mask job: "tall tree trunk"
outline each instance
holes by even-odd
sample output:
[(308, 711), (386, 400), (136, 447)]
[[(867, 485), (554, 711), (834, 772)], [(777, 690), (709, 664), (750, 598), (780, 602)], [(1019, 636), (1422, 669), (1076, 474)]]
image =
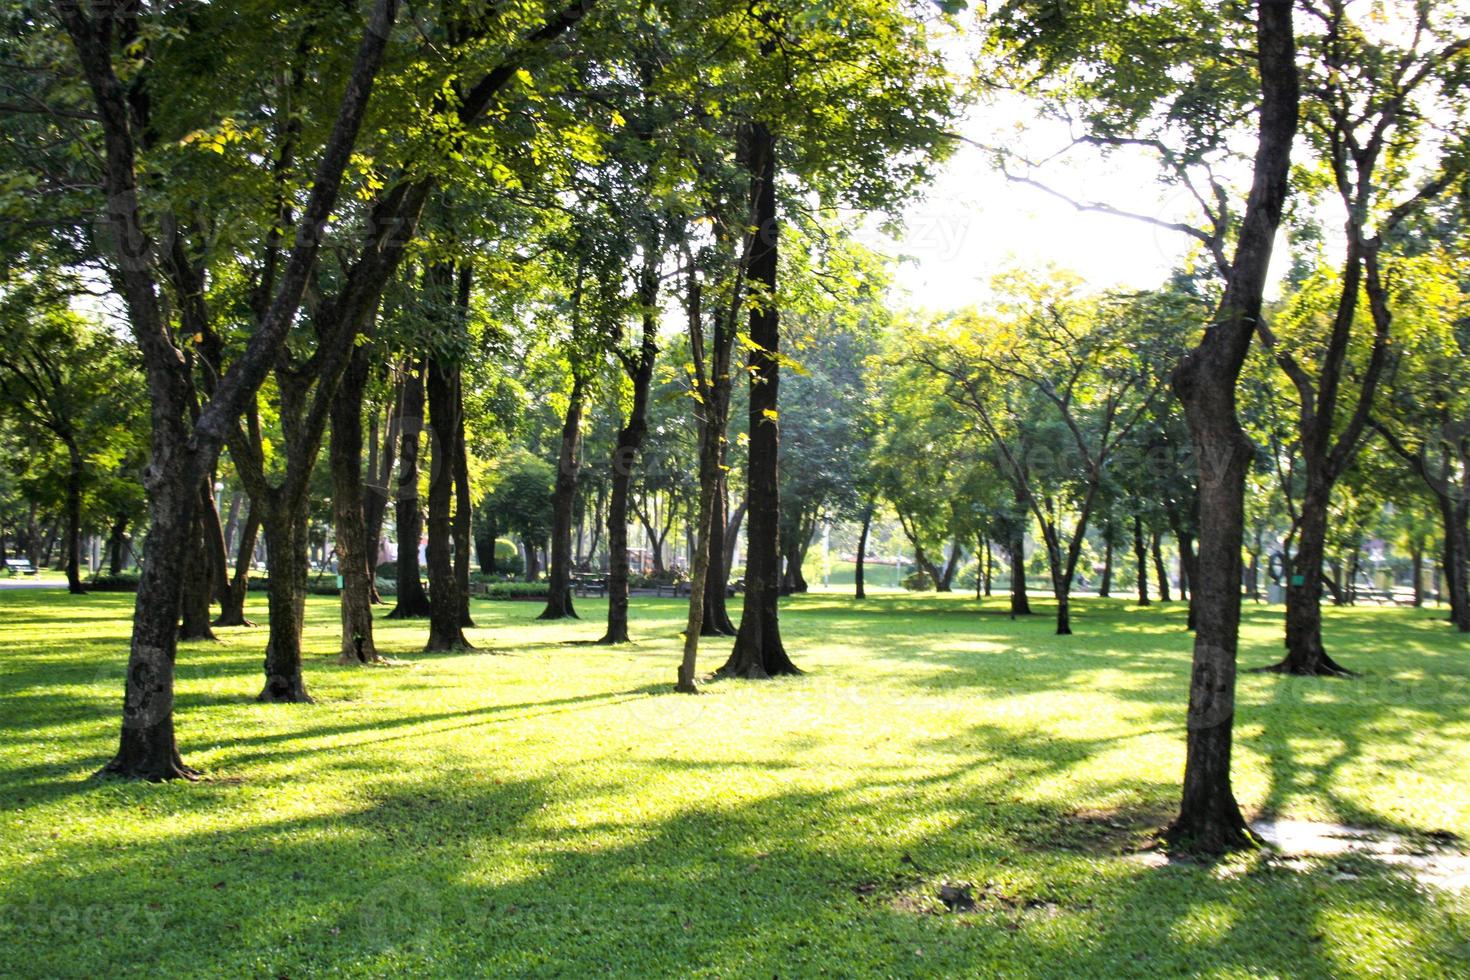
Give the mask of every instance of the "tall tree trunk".
[(1443, 591), (1447, 593), (1450, 609), (1450, 620), (1460, 632), (1470, 632), (1470, 532), (1467, 528), (1467, 518), (1470, 514), (1470, 501), (1453, 494), (1439, 492), (1437, 496), (1440, 506), (1444, 533), (1443, 552)]
[(269, 637), (265, 657), (265, 683), (257, 701), (277, 703), (308, 703), (312, 701), (303, 679), (301, 644), (309, 563), (308, 507), (304, 501), (295, 505), (286, 494), (273, 490), (265, 508), (263, 522), (268, 552)]
[(1254, 450), (1241, 428), (1236, 411), (1236, 385), (1259, 320), (1272, 251), (1289, 185), (1290, 152), (1297, 128), (1299, 94), (1291, 0), (1257, 0), (1257, 58), (1263, 97), (1258, 119), (1259, 130), (1252, 185), (1217, 313), (1198, 346), (1187, 354), (1173, 375), (1174, 388), (1185, 408), (1198, 468), (1200, 535), (1199, 570), (1194, 599), (1198, 609), (1187, 721), (1186, 761), (1179, 815), (1166, 833), (1171, 844), (1187, 851), (1218, 852), (1249, 846), (1254, 842), (1234, 798), (1231, 780), (1235, 681), (1241, 596), (1240, 571), (1244, 529), (1245, 476)]
[(1138, 598), (1137, 605), (1146, 606), (1151, 604), (1151, 598), (1149, 592), (1148, 551), (1143, 530), (1141, 516), (1135, 515), (1133, 519), (1133, 536)]
[(108, 554), (110, 564), (109, 569), (111, 575), (116, 576), (123, 573), (127, 543), (126, 533), (129, 522), (128, 514), (119, 513), (115, 517), (109, 533)]
[(943, 593), (952, 592), (953, 578), (958, 568), (959, 562), (962, 556), (962, 548), (958, 539), (952, 542), (947, 561), (936, 582), (936, 591)]
[(1286, 593), (1286, 658), (1265, 670), (1300, 676), (1351, 676), (1351, 672), (1335, 662), (1325, 651), (1321, 633), (1321, 605), (1326, 544), (1328, 506), (1331, 488), (1314, 480), (1305, 490), (1300, 508), (1295, 554), (1288, 573)]
[(1181, 578), (1180, 589), (1182, 598), (1188, 602), (1186, 627), (1191, 630), (1195, 629), (1197, 619), (1194, 600), (1195, 592), (1195, 581), (1198, 574), (1197, 562), (1198, 562), (1193, 535), (1182, 531), (1175, 534), (1180, 556)]
[(254, 626), (255, 624), (246, 618), (244, 612), (248, 590), (250, 571), (254, 557), (261, 523), (259, 510), (252, 501), (248, 507), (246, 519), (240, 531), (235, 569), (222, 605), (220, 615), (212, 625), (219, 627), (228, 626)]
[(397, 530), (397, 602), (388, 619), (424, 618), (430, 616), (430, 600), (422, 586), (419, 564), (419, 544), (424, 529), (418, 489), (419, 472), (420, 435), (424, 428), (425, 362), (421, 360), (408, 371), (400, 401), (397, 428), (400, 436), (399, 465), (395, 511)]
[(749, 678), (801, 673), (786, 654), (780, 632), (778, 615), (779, 573), (778, 539), (779, 535), (779, 313), (776, 305), (779, 225), (776, 208), (775, 177), (776, 138), (762, 121), (742, 127), (742, 157), (752, 179), (752, 223), (755, 229), (748, 267), (750, 281), (755, 287), (749, 325), (750, 354), (749, 443), (747, 468), (749, 521), (743, 614), (730, 658), (720, 670), (721, 675)]
[(1104, 530), (1104, 544), (1105, 544), (1103, 569), (1099, 586), (1099, 597), (1108, 599), (1111, 595), (1111, 586), (1113, 574), (1114, 552), (1113, 529), (1111, 523)]
[(982, 598), (991, 598), (994, 571), (993, 566), (993, 555), (990, 537), (986, 536), (981, 539), (983, 558), (978, 573), (983, 581)]
[(74, 439), (68, 438), (66, 442), (69, 460), (66, 484), (65, 568), (69, 593), (76, 595), (85, 594), (80, 572), (81, 554), (81, 532), (82, 486), (85, 470), (83, 457)]
[(654, 258), (648, 257), (640, 273), (639, 296), (642, 312), (640, 347), (636, 355), (622, 354), (624, 367), (632, 382), (633, 398), (629, 414), (619, 432), (611, 463), (611, 491), (607, 519), (609, 558), (607, 630), (599, 643), (618, 644), (629, 642), (629, 563), (627, 535), (630, 485), (647, 431), (647, 410), (657, 352), (657, 319), (658, 277)]
[(1158, 531), (1152, 531), (1150, 539), (1150, 546), (1157, 582), (1160, 601), (1167, 603), (1172, 601), (1170, 590), (1168, 569), (1163, 557), (1162, 546), (1162, 534)]
[(209, 481), (200, 485), (195, 539), (188, 551), (184, 565), (185, 579), (181, 600), (181, 619), (179, 637), (181, 641), (212, 641), (217, 639), (210, 626), (210, 607), (212, 588), (208, 536), (208, 522), (204, 517), (206, 510), (214, 508), (209, 489)]
[(1032, 614), (1027, 591), (1023, 532), (1018, 527), (1007, 546), (1010, 562), (1010, 614), (1012, 618)]
[(875, 505), (870, 501), (864, 508), (860, 531), (855, 557), (855, 599), (866, 599), (865, 584), (865, 559), (872, 520), (874, 515)]
[(459, 422), (455, 394), (456, 366), (431, 355), (428, 366), (427, 392), (433, 436), (428, 503), (428, 530), (427, 553), (430, 606), (429, 637), (425, 648), (427, 652), (452, 652), (472, 648), (461, 629), (461, 604), (451, 551), (456, 437)]
[(1421, 541), (1416, 540), (1411, 543), (1411, 568), (1413, 604), (1414, 608), (1422, 608), (1424, 601), (1423, 579), (1424, 557), (1424, 549)]
[(709, 572), (706, 577), (705, 596), (702, 613), (701, 636), (735, 636), (736, 630), (728, 614), (727, 593), (730, 571), (726, 534), (727, 493), (724, 472), (724, 424), (719, 424), (720, 446), (713, 505), (708, 532)]
[(456, 409), (458, 420), (455, 436), (454, 480), (455, 508), (452, 529), (455, 552), (454, 559), (455, 573), (460, 603), (460, 624), (462, 628), (473, 628), (475, 624), (470, 609), (470, 581), (473, 532), (473, 505), (470, 482), (465, 424), (463, 372), (456, 372), (455, 385)]
[(341, 582), (340, 609), (342, 628), (338, 662), (343, 665), (381, 661), (375, 646), (372, 609), (373, 579), (368, 551), (369, 541), (365, 513), (361, 463), (363, 446), (362, 435), (362, 409), (372, 356), (370, 346), (358, 346), (354, 350), (332, 404), (329, 450), (336, 545)]
[(388, 408), (387, 421), (379, 443), (377, 417), (374, 413), (370, 437), (372, 449), (369, 473), (371, 484), (366, 487), (363, 506), (366, 531), (368, 569), (372, 579), (372, 600), (375, 605), (383, 602), (377, 588), (377, 568), (382, 549), (382, 533), (389, 499), (391, 495), (390, 486), (395, 464), (397, 447), (401, 434), (398, 430), (400, 386)]

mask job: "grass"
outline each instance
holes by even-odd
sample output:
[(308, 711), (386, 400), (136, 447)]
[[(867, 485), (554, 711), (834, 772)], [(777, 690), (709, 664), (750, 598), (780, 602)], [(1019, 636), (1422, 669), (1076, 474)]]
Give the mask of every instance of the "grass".
[[(1211, 866), (1149, 868), (1121, 856), (1171, 815), (1179, 784), (1188, 647), (1181, 605), (1137, 610), (1123, 601), (1081, 600), (1074, 637), (1054, 637), (1046, 613), (1019, 622), (963, 596), (797, 597), (783, 607), (783, 631), (805, 676), (766, 683), (716, 682), (698, 699), (670, 694), (682, 602), (635, 601), (636, 647), (567, 645), (599, 635), (603, 603), (578, 599), (583, 623), (535, 623), (536, 603), (476, 603), (478, 655), (421, 656), (424, 625), (378, 622), (378, 645), (408, 663), (384, 670), (335, 668), (336, 603), (311, 598), (307, 639), (312, 706), (255, 705), (264, 632), (244, 629), (180, 650), (177, 720), (185, 761), (210, 773), (208, 782), (155, 786), (89, 779), (114, 747), (131, 596), (0, 591), (0, 976), (630, 975), (1461, 976), (1470, 958), (1470, 902), (1372, 864), (1319, 861), (1303, 872), (1254, 855)], [(1470, 839), (1470, 645), (1425, 610), (1329, 610), (1328, 639), (1338, 657), (1367, 676), (1352, 682), (1242, 675), (1235, 786), (1249, 813), (1337, 820), (1414, 834), (1445, 830)], [(1242, 664), (1268, 663), (1278, 654), (1279, 611), (1249, 610)], [(950, 914), (935, 896), (943, 882), (973, 884), (977, 910)], [(719, 666), (725, 643), (705, 646), (701, 668)]]

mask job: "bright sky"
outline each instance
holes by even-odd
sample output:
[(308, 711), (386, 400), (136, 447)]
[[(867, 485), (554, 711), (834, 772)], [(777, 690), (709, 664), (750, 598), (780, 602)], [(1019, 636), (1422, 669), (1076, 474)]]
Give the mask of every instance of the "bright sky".
[[(1080, 211), (1040, 190), (1011, 182), (991, 168), (985, 152), (967, 144), (953, 155), (924, 198), (907, 208), (905, 233), (896, 241), (871, 230), (862, 241), (887, 255), (907, 258), (896, 271), (896, 281), (912, 307), (940, 313), (983, 301), (989, 277), (1010, 266), (1039, 269), (1049, 264), (1077, 271), (1098, 290), (1116, 286), (1145, 288), (1157, 285), (1190, 249), (1191, 238), (1129, 218)], [(1077, 200), (1102, 201), (1119, 208), (1173, 220), (1189, 217), (1187, 193), (1159, 185), (1152, 162), (1136, 157), (1104, 160), (1097, 156), (1082, 166), (1049, 165), (1041, 174), (1049, 185)], [(1041, 158), (1068, 142), (1065, 130), (1056, 124), (1037, 125), (1021, 137), (1027, 156)], [(961, 130), (980, 143), (997, 138), (993, 109), (985, 117), (968, 119)]]

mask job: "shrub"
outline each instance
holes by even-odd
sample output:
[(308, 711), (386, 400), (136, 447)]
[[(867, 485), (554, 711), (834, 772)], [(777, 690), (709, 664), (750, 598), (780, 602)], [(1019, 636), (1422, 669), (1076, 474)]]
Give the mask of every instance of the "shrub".
[(926, 592), (935, 590), (935, 584), (932, 578), (926, 571), (918, 570), (904, 577), (902, 584), (905, 589), (912, 592)]
[(544, 582), (535, 582), (531, 583), (507, 581), (487, 584), (484, 597), (493, 600), (520, 599), (543, 599), (549, 596), (549, 585)]
[(398, 575), (398, 568), (396, 560), (392, 561), (385, 561), (378, 564), (376, 570), (376, 578), (379, 580), (388, 580), (396, 582)]
[(139, 584), (139, 575), (135, 573), (124, 573), (117, 575), (100, 575), (85, 585), (89, 590), (102, 592), (136, 592)]

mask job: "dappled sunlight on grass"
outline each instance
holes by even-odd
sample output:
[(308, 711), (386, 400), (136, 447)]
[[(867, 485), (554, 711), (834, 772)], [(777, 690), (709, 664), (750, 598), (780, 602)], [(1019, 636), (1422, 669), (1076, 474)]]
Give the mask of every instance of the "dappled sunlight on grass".
[[(425, 624), (378, 621), (378, 647), (399, 666), (338, 668), (334, 602), (310, 600), (306, 676), (317, 705), (256, 705), (264, 630), (221, 629), (221, 641), (180, 648), (177, 721), (184, 758), (209, 774), (202, 784), (146, 786), (89, 779), (114, 748), (131, 597), (0, 593), (0, 974), (171, 974), (868, 974), (1155, 975), (1159, 973), (1447, 974), (1468, 950), (1466, 898), (1409, 887), (1392, 873), (1293, 873), (1245, 862), (1230, 876), (1193, 866), (1144, 867), (1117, 857), (1169, 816), (1177, 800), (1190, 643), (1182, 603), (1138, 609), (1123, 600), (1081, 600), (1074, 637), (1055, 637), (1047, 615), (1011, 621), (1002, 598), (808, 595), (784, 604), (786, 642), (806, 674), (762, 684), (719, 680), (694, 698), (670, 694), (685, 606), (674, 600), (637, 600), (631, 647), (578, 645), (601, 634), (602, 602), (579, 601), (582, 622), (537, 623), (535, 603), (475, 603), (474, 654), (421, 655)], [(1364, 679), (1347, 683), (1242, 674), (1235, 786), (1248, 811), (1470, 837), (1470, 646), (1426, 610), (1329, 610), (1327, 641)], [(1280, 611), (1247, 607), (1241, 664), (1267, 663), (1279, 650)], [(977, 910), (948, 914), (933, 896), (944, 880), (973, 884)], [(719, 666), (729, 642), (705, 642), (701, 669)]]

